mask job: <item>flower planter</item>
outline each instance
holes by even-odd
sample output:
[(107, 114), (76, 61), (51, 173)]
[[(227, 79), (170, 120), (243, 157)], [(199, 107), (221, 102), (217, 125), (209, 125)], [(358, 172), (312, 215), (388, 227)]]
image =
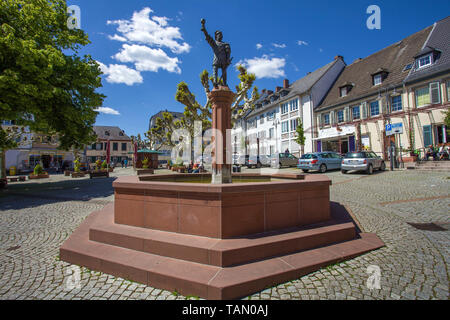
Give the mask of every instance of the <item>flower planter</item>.
[(48, 173), (45, 173), (41, 174), (37, 174), (39, 175), (31, 174), (30, 173), (29, 178), (30, 180), (39, 179), (44, 179), (49, 178), (49, 174)]
[(138, 177), (140, 175), (150, 174), (154, 174), (154, 169), (147, 168), (145, 169), (137, 169), (137, 173)]
[(89, 173), (90, 179), (91, 179), (95, 177), (104, 177), (109, 178), (109, 171), (107, 170), (103, 170), (99, 171), (90, 171)]
[(80, 173), (74, 172), (72, 174), (71, 172), (71, 177), (74, 178), (80, 178), (85, 177), (85, 173), (83, 172), (78, 172)]
[(64, 172), (65, 177), (66, 176), (70, 176), (71, 175), (71, 171), (67, 170), (65, 171)]
[(408, 163), (417, 162), (418, 157), (415, 154), (414, 156), (402, 157), (402, 159), (404, 163)]

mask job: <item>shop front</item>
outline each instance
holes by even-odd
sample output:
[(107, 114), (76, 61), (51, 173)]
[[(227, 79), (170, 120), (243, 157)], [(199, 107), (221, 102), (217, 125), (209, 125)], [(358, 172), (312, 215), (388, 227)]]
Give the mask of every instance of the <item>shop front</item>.
[(355, 126), (344, 126), (342, 127), (335, 127), (323, 129), (319, 131), (319, 135), (316, 139), (316, 147), (318, 152), (327, 151), (336, 152), (342, 154), (347, 154), (345, 153), (356, 151), (356, 141)]

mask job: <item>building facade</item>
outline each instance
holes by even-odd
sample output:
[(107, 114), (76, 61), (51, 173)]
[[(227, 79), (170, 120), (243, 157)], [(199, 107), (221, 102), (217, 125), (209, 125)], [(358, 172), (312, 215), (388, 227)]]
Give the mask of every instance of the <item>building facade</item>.
[(122, 161), (127, 160), (131, 165), (134, 153), (134, 147), (131, 138), (125, 134), (123, 130), (118, 127), (112, 126), (94, 126), (93, 129), (97, 136), (97, 141), (91, 145), (86, 147), (85, 153), (87, 161), (92, 167), (97, 160), (105, 161), (107, 156), (107, 145), (109, 140), (110, 146), (110, 163), (116, 165), (120, 164)]
[(48, 135), (31, 132), (28, 127), (15, 126), (14, 121), (3, 121), (1, 125), (3, 129), (10, 129), (15, 131), (20, 130), (20, 134), (17, 139), (18, 147), (7, 151), (5, 157), (5, 165), (7, 170), (14, 166), (18, 172), (27, 172), (32, 171), (37, 164), (41, 164), (45, 170), (57, 169), (62, 168), (65, 163), (71, 165), (74, 159), (74, 155), (73, 151), (66, 151), (58, 149), (59, 145), (58, 135)]
[[(449, 63), (448, 51), (450, 19), (447, 18), (404, 39), (366, 58), (357, 60), (345, 68), (323, 102), (316, 110), (315, 122), (318, 128), (314, 135), (314, 140), (318, 151), (336, 151), (342, 153), (365, 149), (370, 149), (387, 160), (389, 147), (396, 146), (397, 157), (408, 156), (411, 150), (422, 149), (431, 144), (447, 143), (446, 129), (443, 124), (444, 113), (449, 107), (448, 99)], [(394, 127), (397, 131), (388, 130)]]
[[(297, 156), (315, 151), (313, 140), (314, 125), (313, 116), (316, 108), (324, 98), (328, 91), (346, 65), (341, 56), (337, 56), (333, 61), (321, 68), (290, 84), (288, 80), (284, 80), (282, 87), (277, 87), (275, 91), (263, 90), (260, 98), (255, 105), (255, 109), (236, 122), (232, 132), (232, 142), (236, 153), (250, 155), (264, 155), (269, 156), (287, 151)], [(296, 130), (300, 122), (302, 122), (306, 140), (303, 149), (295, 141), (297, 137)]]

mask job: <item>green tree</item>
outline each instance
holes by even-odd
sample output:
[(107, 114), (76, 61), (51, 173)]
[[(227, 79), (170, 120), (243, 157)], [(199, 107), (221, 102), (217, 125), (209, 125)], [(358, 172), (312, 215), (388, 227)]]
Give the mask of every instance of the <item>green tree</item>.
[[(0, 120), (13, 120), (17, 126), (28, 127), (34, 132), (58, 135), (61, 149), (68, 150), (72, 148), (79, 149), (95, 140), (95, 134), (92, 129), (98, 113), (96, 109), (102, 105), (104, 96), (95, 91), (101, 86), (101, 71), (98, 64), (89, 55), (79, 56), (78, 51), (90, 42), (85, 31), (68, 29), (67, 22), (68, 18), (66, 1), (60, 0), (1, 0), (0, 5)], [(1, 128), (0, 139), (0, 158), (4, 158), (5, 151), (15, 146), (14, 139)], [(3, 164), (0, 177), (5, 175)]]
[(450, 132), (450, 107), (445, 113), (445, 117), (444, 122), (446, 127), (447, 133), (448, 136)]
[[(197, 101), (196, 97), (190, 90), (185, 82), (178, 83), (175, 100), (184, 105), (184, 116), (180, 119), (174, 120), (172, 114), (168, 112), (164, 112), (162, 118), (157, 118), (155, 122), (156, 126), (149, 131), (146, 135), (160, 144), (174, 147), (175, 143), (172, 140), (173, 132), (178, 129), (187, 129), (191, 138), (191, 142), (193, 145), (193, 137), (196, 135), (194, 125), (195, 121), (201, 122), (203, 131), (211, 127), (212, 106), (208, 96), (210, 92), (210, 82), (212, 79), (206, 69), (200, 74), (200, 78), (206, 97), (206, 102), (203, 106)], [(232, 124), (243, 115), (247, 111), (253, 109), (255, 103), (259, 96), (257, 87), (252, 87), (256, 78), (254, 74), (249, 74), (244, 66), (238, 66), (239, 76), (240, 83), (236, 87), (236, 95), (231, 107), (232, 119)], [(251, 90), (251, 96), (248, 95)]]
[(301, 146), (301, 153), (303, 156), (304, 152), (304, 147), (306, 139), (304, 134), (304, 130), (303, 125), (301, 120), (299, 118), (299, 121), (296, 131), (297, 136), (295, 140), (296, 143)]

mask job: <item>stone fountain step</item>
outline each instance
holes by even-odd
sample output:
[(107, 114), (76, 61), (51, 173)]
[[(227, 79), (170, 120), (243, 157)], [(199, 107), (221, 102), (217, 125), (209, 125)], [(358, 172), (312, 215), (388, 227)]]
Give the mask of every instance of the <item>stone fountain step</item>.
[(120, 247), (89, 240), (90, 227), (96, 225), (98, 217), (105, 215), (105, 211), (97, 211), (90, 215), (60, 248), (60, 260), (142, 283), (150, 286), (178, 292), (184, 295), (193, 295), (209, 299), (233, 299), (243, 297), (270, 287), (299, 277), (331, 264), (349, 259), (385, 245), (375, 234), (362, 233), (358, 239), (347, 241), (340, 243), (249, 263), (231, 267), (220, 267), (167, 257)]
[(91, 227), (89, 233), (89, 239), (93, 241), (143, 252), (205, 264), (224, 267), (246, 263), (253, 261), (314, 248), (354, 239), (356, 235), (354, 223), (343, 223), (329, 222), (301, 228), (292, 228), (287, 230), (231, 239), (218, 239), (182, 234), (116, 224), (114, 222), (113, 206), (107, 206)]

